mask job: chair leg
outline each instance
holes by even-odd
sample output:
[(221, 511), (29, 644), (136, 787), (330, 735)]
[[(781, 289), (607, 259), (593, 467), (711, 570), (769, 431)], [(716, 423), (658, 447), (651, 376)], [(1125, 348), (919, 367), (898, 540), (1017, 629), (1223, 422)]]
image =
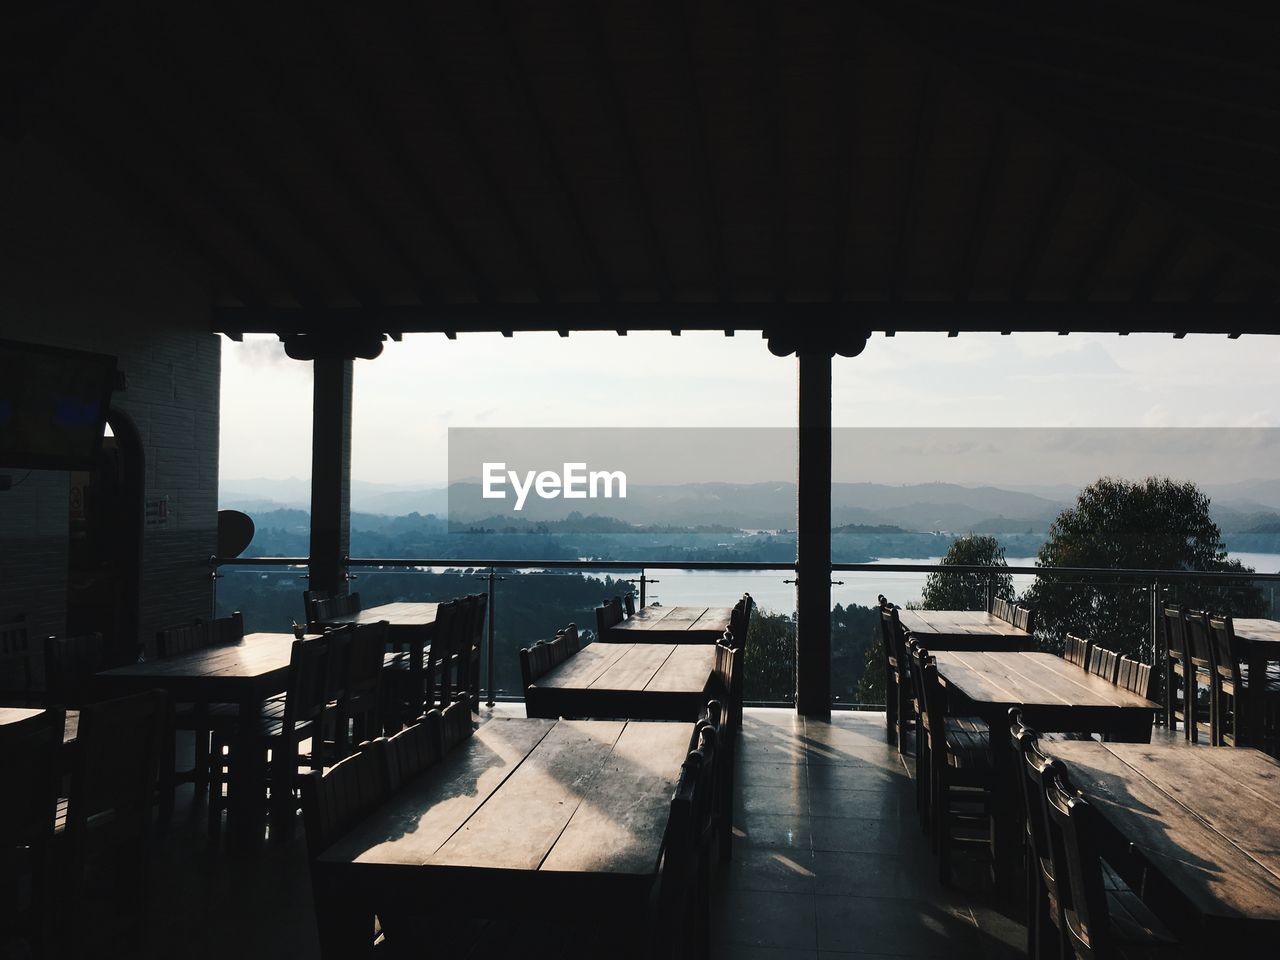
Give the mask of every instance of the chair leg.
[(886, 738), (888, 743), (895, 744), (897, 740), (896, 718), (897, 714), (897, 697), (898, 693), (896, 681), (891, 671), (886, 667), (885, 687), (886, 705)]

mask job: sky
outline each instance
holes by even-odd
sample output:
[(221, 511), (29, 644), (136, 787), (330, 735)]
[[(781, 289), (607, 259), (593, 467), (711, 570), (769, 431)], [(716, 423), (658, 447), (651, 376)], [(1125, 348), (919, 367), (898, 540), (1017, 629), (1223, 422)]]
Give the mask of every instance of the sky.
[[(436, 334), (406, 335), (402, 343), (388, 342), (378, 360), (355, 362), (352, 478), (403, 487), (437, 485), (447, 480), (448, 429), (458, 427), (794, 427), (797, 361), (773, 356), (757, 334), (684, 333), (575, 334), (566, 340), (554, 334), (460, 334), (455, 342)], [(833, 423), (837, 428), (976, 427), (1280, 427), (1280, 393), (1274, 386), (1280, 363), (1280, 338), (1146, 335), (999, 335), (876, 334), (858, 358), (833, 360)], [(311, 364), (288, 359), (275, 337), (246, 337), (242, 344), (223, 339), (220, 480), (307, 478), (310, 473)], [(1060, 474), (1063, 466), (1045, 460), (1042, 475), (1021, 482), (1075, 481)], [(1239, 479), (1273, 475), (1262, 460), (1240, 468)], [(775, 472), (790, 478), (793, 466), (781, 462)], [(982, 482), (977, 469), (967, 482)]]

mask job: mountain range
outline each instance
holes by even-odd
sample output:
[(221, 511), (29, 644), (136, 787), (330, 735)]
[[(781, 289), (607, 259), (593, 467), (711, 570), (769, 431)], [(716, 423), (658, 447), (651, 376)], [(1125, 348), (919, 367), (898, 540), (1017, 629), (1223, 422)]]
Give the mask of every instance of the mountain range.
[[(966, 486), (947, 483), (894, 485), (867, 483), (833, 483), (832, 488), (832, 525), (893, 525), (907, 530), (994, 533), (1041, 533), (1074, 500), (1078, 487), (1064, 484), (1047, 487)], [(508, 515), (531, 521), (563, 520), (574, 513), (607, 515), (632, 524), (692, 526), (714, 524), (746, 529), (786, 529), (794, 527), (796, 487), (792, 482), (744, 484), (712, 483), (630, 487), (627, 499), (572, 500), (528, 498), (522, 511)], [(449, 516), (456, 522), (490, 522), (510, 504), (481, 498), (479, 483), (460, 483), (447, 487), (406, 487), (352, 480), (351, 510), (385, 516), (424, 515)], [(1203, 488), (1211, 497), (1213, 515), (1225, 533), (1273, 528), (1280, 520), (1280, 480), (1251, 480)], [(308, 509), (311, 482), (292, 478), (284, 480), (228, 480), (221, 485), (220, 506), (254, 514), (282, 508)]]

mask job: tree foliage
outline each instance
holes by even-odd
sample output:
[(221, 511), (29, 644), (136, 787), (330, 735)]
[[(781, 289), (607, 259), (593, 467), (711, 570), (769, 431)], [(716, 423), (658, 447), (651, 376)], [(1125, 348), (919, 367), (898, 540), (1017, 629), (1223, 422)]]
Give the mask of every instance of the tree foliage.
[[(987, 606), (987, 591), (989, 575), (981, 573), (938, 573), (927, 575), (921, 596), (921, 608), (928, 610), (985, 610)], [(970, 565), (1007, 566), (1004, 548), (994, 536), (969, 534), (954, 540), (940, 561), (941, 565)], [(997, 574), (990, 577), (993, 596), (1012, 601), (1014, 592), (1011, 575)]]
[[(1040, 566), (1182, 570), (1187, 571), (1237, 571), (1247, 576), (1226, 583), (1178, 581), (1170, 598), (1180, 603), (1240, 615), (1260, 615), (1263, 604), (1261, 592), (1246, 577), (1253, 571), (1236, 561), (1228, 561), (1220, 530), (1209, 514), (1209, 500), (1194, 483), (1154, 477), (1139, 482), (1104, 477), (1082, 490), (1074, 506), (1062, 512), (1053, 523), (1038, 558)], [(1151, 639), (1150, 587), (1128, 578), (1091, 575), (1087, 578), (1041, 574), (1023, 599), (1036, 609), (1040, 635), (1054, 646), (1069, 632), (1101, 642), (1118, 651), (1138, 656)]]
[(793, 700), (795, 693), (795, 655), (796, 631), (794, 617), (784, 614), (770, 612), (757, 607), (752, 616), (745, 645), (743, 699), (749, 701), (779, 702)]

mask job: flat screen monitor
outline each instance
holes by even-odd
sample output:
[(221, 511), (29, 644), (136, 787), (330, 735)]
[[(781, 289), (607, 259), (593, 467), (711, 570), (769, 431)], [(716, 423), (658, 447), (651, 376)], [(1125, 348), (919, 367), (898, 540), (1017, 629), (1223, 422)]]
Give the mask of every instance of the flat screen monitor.
[(101, 354), (0, 340), (0, 468), (59, 469), (84, 469), (91, 466), (100, 451), (110, 399), (116, 376), (116, 358)]

